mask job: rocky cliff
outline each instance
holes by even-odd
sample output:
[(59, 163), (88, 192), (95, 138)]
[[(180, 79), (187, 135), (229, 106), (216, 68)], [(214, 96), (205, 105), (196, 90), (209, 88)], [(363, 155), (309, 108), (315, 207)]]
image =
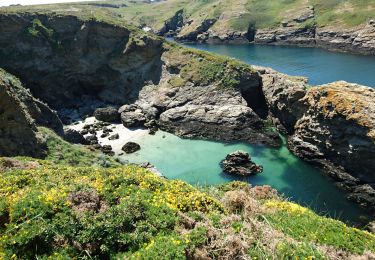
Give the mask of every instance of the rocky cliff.
[[(259, 74), (248, 66), (235, 61), (181, 48), (177, 45), (166, 43), (160, 38), (135, 29), (130, 26), (120, 26), (93, 18), (89, 19), (80, 15), (63, 15), (39, 12), (35, 13), (21, 12), (0, 15), (0, 66), (17, 75), (27, 84), (34, 95), (60, 111), (60, 115), (67, 121), (66, 111), (77, 111), (81, 115), (91, 115), (96, 106), (116, 106), (127, 105), (120, 110), (123, 118), (136, 118), (137, 123), (131, 123), (127, 126), (141, 126), (155, 121), (160, 128), (185, 137), (198, 137), (219, 140), (241, 140), (257, 143), (263, 143), (275, 146), (280, 145), (280, 139), (274, 131), (266, 128), (267, 107), (265, 104)], [(125, 125), (128, 119), (123, 119)]]
[(46, 105), (32, 96), (30, 92), (25, 89), (17, 78), (1, 69), (0, 70), (0, 156), (5, 156), (28, 155), (39, 157), (43, 156), (43, 143), (38, 134), (37, 125), (45, 126), (54, 129), (57, 133), (62, 133), (62, 125), (56, 114)]
[[(160, 35), (174, 35), (178, 41), (183, 41), (213, 43), (248, 43), (294, 45), (324, 48), (337, 51), (357, 53), (371, 55), (375, 55), (375, 21), (374, 10), (375, 6), (373, 1), (342, 1), (328, 2), (320, 0), (314, 1), (294, 1), (282, 2), (253, 0), (211, 1), (205, 2), (197, 1), (187, 4), (168, 0), (158, 3), (137, 3), (121, 11), (125, 18), (139, 26), (147, 26)], [(163, 15), (150, 11), (151, 8), (160, 10)], [(138, 15), (133, 15), (134, 11)]]
[(375, 208), (375, 165), (373, 161), (375, 157), (375, 146), (374, 129), (375, 125), (374, 110), (375, 91), (371, 88), (345, 82), (337, 82), (316, 87), (306, 88), (303, 83), (292, 81), (269, 69), (264, 69), (262, 73), (264, 93), (276, 124), (289, 135), (288, 145), (290, 150), (298, 156), (323, 168), (332, 177), (337, 181), (340, 186), (350, 191), (350, 198), (367, 207)]

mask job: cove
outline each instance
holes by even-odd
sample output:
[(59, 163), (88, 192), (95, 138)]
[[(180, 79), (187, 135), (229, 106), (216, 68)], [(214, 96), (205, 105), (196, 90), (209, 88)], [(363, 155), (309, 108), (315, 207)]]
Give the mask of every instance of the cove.
[[(304, 162), (292, 154), (284, 145), (280, 148), (273, 148), (257, 145), (251, 145), (244, 143), (228, 143), (188, 139), (183, 139), (168, 133), (159, 131), (154, 135), (144, 135), (134, 140), (141, 145), (142, 149), (134, 154), (124, 155), (124, 159), (131, 163), (139, 163), (147, 161), (151, 163), (169, 179), (179, 179), (195, 185), (220, 184), (235, 180), (245, 181), (254, 185), (269, 185), (276, 189), (292, 200), (308, 207), (320, 214), (325, 214), (352, 224), (360, 224), (362, 216), (367, 216), (365, 212), (356, 205), (346, 200), (344, 191), (338, 189), (330, 179), (322, 174), (319, 170)], [(222, 172), (219, 163), (227, 154), (237, 150), (243, 150), (250, 153), (254, 162), (264, 166), (264, 172), (259, 175), (246, 178), (235, 177)]]
[(238, 59), (250, 64), (269, 67), (286, 74), (297, 76), (304, 76), (309, 78), (309, 84), (314, 85), (326, 84), (335, 81), (344, 80), (348, 82), (360, 84), (371, 87), (375, 87), (375, 57), (371, 56), (363, 56), (344, 53), (337, 53), (318, 48), (306, 48), (287, 46), (259, 45), (250, 44), (246, 45), (202, 44), (183, 44), (186, 46), (195, 48), (228, 56)]

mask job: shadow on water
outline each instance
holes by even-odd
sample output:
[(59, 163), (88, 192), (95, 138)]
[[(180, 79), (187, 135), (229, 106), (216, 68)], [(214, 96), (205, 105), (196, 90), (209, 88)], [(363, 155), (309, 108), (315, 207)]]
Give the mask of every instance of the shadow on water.
[[(317, 169), (299, 159), (290, 152), (284, 144), (281, 148), (273, 148), (243, 143), (224, 143), (199, 140), (183, 139), (168, 133), (159, 131), (153, 136), (147, 136), (135, 141), (141, 145), (142, 149), (137, 153), (125, 156), (128, 161), (136, 163), (148, 161), (154, 164), (168, 179), (180, 179), (196, 185), (213, 185), (220, 184), (235, 180), (245, 181), (254, 185), (269, 185), (276, 189), (289, 199), (309, 207), (318, 213), (338, 218), (349, 223), (360, 224), (360, 216), (367, 216), (365, 212), (356, 205), (348, 201), (345, 196), (345, 192), (336, 187), (332, 181)], [(220, 164), (227, 154), (237, 150), (243, 150), (249, 153), (255, 163), (263, 165), (264, 173), (247, 178), (229, 175), (222, 172)]]

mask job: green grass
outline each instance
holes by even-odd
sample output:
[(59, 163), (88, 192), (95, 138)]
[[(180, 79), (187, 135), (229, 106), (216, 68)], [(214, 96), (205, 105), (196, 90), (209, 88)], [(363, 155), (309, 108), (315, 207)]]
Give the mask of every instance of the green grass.
[(173, 66), (180, 68), (180, 78), (172, 78), (170, 82), (172, 86), (181, 86), (185, 81), (190, 81), (200, 85), (207, 85), (212, 84), (225, 89), (236, 88), (243, 82), (243, 78), (256, 76), (256, 72), (249, 65), (227, 57), (194, 49), (184, 48), (177, 44), (172, 44), (168, 43), (166, 46), (167, 52), (163, 55), (167, 55)]
[(105, 167), (115, 166), (120, 164), (110, 157), (105, 155), (100, 152), (92, 151), (80, 145), (75, 145), (65, 141), (51, 130), (46, 128), (41, 127), (37, 129), (42, 134), (44, 139), (47, 146), (47, 155), (45, 160), (54, 164), (62, 164), (76, 166), (90, 166), (95, 165)]
[(213, 26), (216, 30), (232, 29), (242, 31), (246, 31), (250, 25), (260, 28), (271, 28), (279, 26), (282, 21), (295, 14), (304, 7), (313, 6), (315, 10), (316, 18), (313, 22), (318, 26), (333, 26), (343, 28), (351, 28), (364, 23), (374, 18), (375, 4), (374, 0), (329, 0), (325, 1), (321, 0), (311, 0), (307, 1), (297, 0), (281, 0), (277, 1), (269, 0), (248, 0), (244, 2), (236, 0), (232, 1), (226, 0), (195, 0), (191, 1), (183, 0), (169, 0), (151, 4), (142, 2), (122, 1), (115, 0), (110, 2), (117, 3), (126, 3), (129, 7), (115, 8), (107, 8), (111, 12), (120, 16), (124, 20), (135, 25), (146, 24), (157, 30), (163, 26), (165, 21), (172, 17), (178, 10), (183, 9), (185, 16), (197, 22), (201, 21), (208, 18), (214, 18), (218, 19), (223, 12), (230, 11), (241, 13), (239, 18), (236, 13), (224, 19), (227, 19), (217, 27)]
[(328, 245), (357, 254), (362, 254), (366, 250), (373, 252), (375, 252), (375, 237), (374, 235), (355, 228), (349, 227), (340, 221), (320, 216), (314, 213), (313, 211), (304, 209), (295, 205), (295, 204), (283, 202), (270, 202), (269, 204), (271, 208), (276, 209), (276, 211), (266, 215), (267, 221), (277, 229), (301, 242), (308, 243), (314, 242), (315, 244)]

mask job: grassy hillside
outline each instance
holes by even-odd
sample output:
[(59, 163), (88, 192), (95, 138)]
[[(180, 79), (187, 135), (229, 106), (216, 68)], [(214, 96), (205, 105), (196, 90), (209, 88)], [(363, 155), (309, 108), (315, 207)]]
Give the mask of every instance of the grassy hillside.
[[(245, 183), (235, 182), (215, 187), (198, 188), (177, 180), (166, 180), (136, 166), (125, 166), (113, 165), (109, 169), (98, 166), (71, 166), (67, 157), (61, 166), (48, 160), (31, 164), (32, 158), (22, 158), (23, 163), (33, 167), (8, 167), (0, 174), (0, 259), (69, 259), (73, 258), (92, 259), (122, 258), (147, 259), (226, 258), (259, 259), (327, 259), (338, 256), (350, 259), (357, 255), (370, 255), (375, 253), (375, 236), (367, 232), (347, 226), (342, 222), (317, 215), (308, 209), (287, 201), (277, 195), (276, 191), (267, 186), (253, 187)], [(50, 157), (69, 146), (52, 133), (48, 132), (53, 141), (49, 141)], [(86, 155), (91, 152), (83, 150), (77, 153), (66, 153), (67, 156), (76, 157), (83, 165), (87, 164)], [(0, 159), (0, 167), (6, 163), (8, 159)], [(80, 147), (69, 147), (76, 150)]]
[[(231, 1), (225, 0), (195, 0), (191, 1), (183, 0), (168, 0), (155, 3), (149, 3), (145, 1), (112, 0), (107, 2), (120, 5), (120, 8), (108, 8), (113, 12), (122, 16), (122, 18), (136, 25), (143, 24), (149, 25), (156, 29), (160, 29), (168, 18), (172, 17), (177, 10), (184, 9), (186, 15), (188, 19), (193, 19), (194, 23), (207, 18), (213, 18), (220, 19), (219, 23), (214, 25), (217, 29), (222, 27), (237, 30), (247, 30), (249, 23), (253, 23), (258, 28), (268, 28), (278, 26), (283, 21), (293, 17), (297, 13), (310, 6), (314, 7), (316, 17), (315, 21), (318, 26), (338, 26), (342, 28), (349, 28), (357, 26), (366, 22), (370, 19), (374, 18), (375, 8), (375, 1), (373, 0), (309, 0), (235, 0)], [(119, 4), (125, 4), (125, 7)]]

